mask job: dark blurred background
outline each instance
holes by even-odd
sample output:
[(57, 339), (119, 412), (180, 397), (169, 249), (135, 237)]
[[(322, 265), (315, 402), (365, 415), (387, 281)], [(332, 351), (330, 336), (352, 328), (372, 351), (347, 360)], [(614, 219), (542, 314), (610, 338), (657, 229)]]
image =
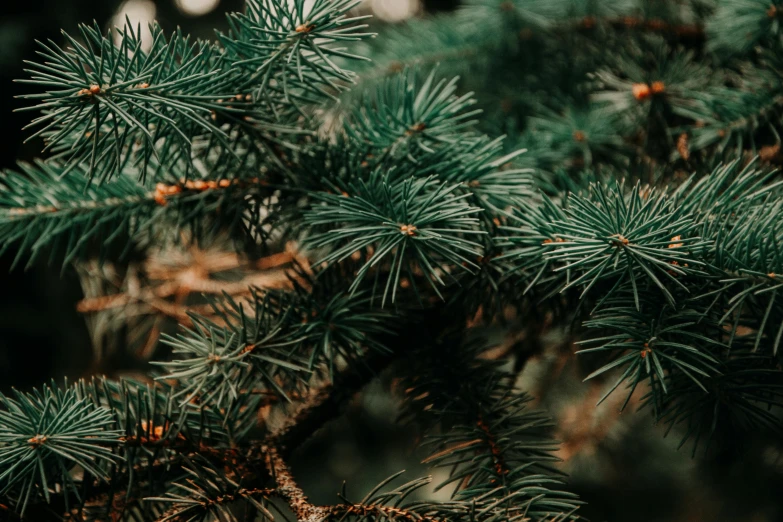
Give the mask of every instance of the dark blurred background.
[[(723, 445), (723, 450), (693, 460), (688, 450), (677, 450), (677, 437), (664, 438), (661, 428), (652, 427), (648, 415), (618, 414), (617, 404), (607, 404), (597, 411), (594, 406), (601, 389), (582, 383), (578, 367), (553, 343), (524, 370), (522, 388), (530, 390), (558, 420), (557, 435), (565, 442), (560, 455), (564, 460), (563, 469), (571, 475), (568, 488), (580, 494), (588, 503), (582, 514), (595, 521), (783, 521), (783, 508), (778, 493), (783, 490), (783, 453), (780, 442), (746, 439)], [(241, 9), (243, 0), (5, 0), (0, 7), (0, 168), (10, 168), (18, 161), (31, 161), (41, 149), (41, 143), (22, 144), (26, 133), (21, 131), (33, 115), (14, 111), (25, 103), (15, 98), (29, 88), (12, 80), (24, 77), (23, 61), (35, 58), (35, 39), (61, 41), (60, 30), (73, 31), (78, 23), (96, 20), (105, 27), (128, 16), (133, 22), (155, 18), (169, 31), (178, 25), (195, 36), (209, 37), (215, 28), (224, 28), (224, 11)], [(11, 268), (15, 252), (0, 254), (0, 391), (34, 386), (49, 378), (80, 377), (88, 374), (94, 350), (85, 320), (75, 309), (84, 293), (74, 270), (40, 265)], [(396, 403), (388, 391), (391, 384), (382, 378), (350, 406), (344, 418), (328, 426), (298, 453), (293, 465), (303, 487), (318, 502), (333, 502), (343, 480), (347, 480), (349, 496), (360, 498), (373, 484), (406, 467), (410, 478), (428, 473), (420, 464), (414, 444), (423, 434), (395, 425)], [(367, 4), (383, 22), (391, 23), (419, 13), (453, 9), (458, 0), (367, 0)]]

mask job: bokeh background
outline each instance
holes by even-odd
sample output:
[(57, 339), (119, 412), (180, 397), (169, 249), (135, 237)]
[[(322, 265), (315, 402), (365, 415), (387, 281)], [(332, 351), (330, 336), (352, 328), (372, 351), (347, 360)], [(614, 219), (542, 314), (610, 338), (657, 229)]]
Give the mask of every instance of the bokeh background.
[[(653, 426), (647, 415), (634, 415), (632, 407), (620, 415), (617, 401), (594, 407), (604, 385), (581, 383), (582, 371), (573, 359), (571, 349), (554, 335), (536, 350), (520, 379), (520, 386), (536, 397), (536, 405), (548, 409), (556, 419), (563, 470), (570, 474), (569, 489), (580, 494), (587, 503), (582, 514), (594, 521), (736, 521), (755, 522), (783, 520), (783, 444), (779, 441), (750, 437), (720, 442), (716, 448), (692, 457), (689, 448), (678, 449), (676, 433), (665, 439), (662, 428)], [(107, 358), (96, 368), (95, 342), (85, 316), (76, 309), (86, 294), (76, 270), (41, 265), (11, 268), (15, 252), (0, 254), (0, 391), (33, 386), (49, 378), (78, 378), (98, 371), (117, 374), (140, 369), (122, 358)], [(29, 114), (13, 112), (24, 103), (16, 98), (28, 88), (12, 81), (23, 76), (24, 60), (35, 59), (35, 40), (60, 40), (60, 29), (73, 30), (79, 22), (97, 20), (101, 25), (122, 24), (125, 18), (137, 24), (156, 19), (168, 30), (179, 26), (195, 36), (209, 37), (215, 28), (224, 28), (224, 11), (241, 9), (243, 0), (7, 0), (0, 3), (0, 168), (35, 158), (42, 144), (23, 142)], [(345, 417), (327, 426), (298, 452), (293, 466), (302, 486), (315, 502), (331, 502), (345, 479), (350, 496), (360, 497), (374, 484), (403, 468), (411, 478), (427, 473), (414, 446), (423, 435), (414, 428), (396, 425), (397, 408), (391, 376), (383, 376), (349, 405)], [(456, 8), (459, 0), (366, 0), (363, 8), (376, 14), (376, 24), (400, 23), (408, 18)]]

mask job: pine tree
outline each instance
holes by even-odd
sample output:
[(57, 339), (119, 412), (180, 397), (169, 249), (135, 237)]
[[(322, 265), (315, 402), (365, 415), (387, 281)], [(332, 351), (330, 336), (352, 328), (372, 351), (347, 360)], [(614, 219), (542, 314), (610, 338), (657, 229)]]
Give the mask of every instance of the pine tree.
[[(372, 30), (354, 0), (247, 0), (245, 12), (228, 14), (228, 30), (205, 42), (153, 25), (151, 43), (131, 24), (106, 32), (96, 23), (40, 45), (39, 60), (28, 65), (30, 137), (44, 140), (44, 159), (0, 177), (0, 251), (15, 252), (15, 263), (76, 266), (93, 292), (83, 303), (86, 311), (102, 311), (92, 326), (98, 344), (118, 343), (151, 359), (147, 379), (101, 377), (46, 385), (0, 397), (0, 513), (10, 520), (246, 521), (579, 521), (581, 502), (558, 467), (552, 420), (516, 382), (546, 332), (560, 332), (604, 388), (599, 403), (616, 393), (679, 436), (695, 455), (722, 433), (778, 433), (781, 427), (783, 314), (783, 192), (778, 172), (783, 116), (783, 3), (776, 0), (676, 1), (466, 0), (457, 11)], [(399, 422), (423, 429), (424, 464), (447, 470), (445, 502), (417, 495), (432, 479), (391, 477), (359, 500), (344, 491), (333, 505), (311, 504), (290, 469), (289, 458), (313, 432), (340, 414), (345, 403), (381, 373), (391, 375), (403, 409)], [(162, 336), (150, 310), (178, 320), (179, 332)], [(211, 284), (208, 271), (234, 270), (231, 284)], [(181, 306), (182, 292), (207, 295), (197, 307)], [(109, 279), (125, 293), (106, 293)], [(133, 295), (139, 314), (125, 313)], [(527, 344), (513, 341), (522, 330)]]

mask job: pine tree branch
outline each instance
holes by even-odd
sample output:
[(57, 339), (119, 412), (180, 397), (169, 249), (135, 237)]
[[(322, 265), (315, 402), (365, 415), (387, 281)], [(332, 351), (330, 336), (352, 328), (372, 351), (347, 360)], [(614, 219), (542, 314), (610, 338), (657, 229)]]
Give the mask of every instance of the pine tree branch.
[(303, 491), (295, 481), (287, 465), (276, 447), (269, 445), (265, 445), (260, 448), (265, 457), (268, 471), (276, 484), (275, 490), (288, 504), (297, 518), (297, 522), (321, 522), (329, 516), (329, 511), (323, 507), (317, 507), (310, 503)]
[[(400, 387), (405, 391), (405, 417), (422, 422), (427, 429), (440, 425), (440, 430), (427, 439), (431, 454), (423, 462), (433, 466), (449, 469), (449, 476), (439, 487), (455, 485), (452, 497), (455, 502), (475, 505), (478, 512), (488, 517), (503, 513), (510, 519), (544, 520), (556, 513), (564, 519), (577, 517), (573, 513), (581, 503), (576, 497), (559, 490), (560, 477), (550, 464), (558, 459), (552, 454), (558, 447), (548, 433), (552, 421), (542, 412), (528, 410), (525, 406), (530, 398), (514, 390), (510, 375), (502, 371), (499, 362), (485, 358), (487, 347), (479, 338), (460, 346), (459, 337), (442, 339), (442, 343), (417, 352), (409, 363), (400, 369), (403, 377)], [(426, 367), (427, 377), (422, 376)]]
[(149, 238), (201, 225), (203, 220), (221, 215), (226, 220), (251, 208), (253, 196), (269, 191), (258, 178), (247, 180), (191, 180), (184, 177), (172, 183), (143, 183), (135, 179), (134, 169), (120, 172), (111, 180), (101, 184), (90, 184), (85, 171), (76, 169), (66, 175), (68, 169), (53, 162), (39, 162), (34, 165), (20, 164), (21, 172), (4, 172), (0, 178), (0, 253), (17, 246), (16, 263), (29, 255), (28, 266), (46, 251), (52, 260), (60, 256), (64, 265), (80, 256), (96, 251), (100, 255), (105, 255), (112, 249), (127, 254), (137, 243)]
[[(364, 371), (358, 371), (354, 368), (337, 375), (334, 381), (319, 388), (303, 399), (294, 412), (288, 415), (282, 425), (273, 430), (262, 440), (249, 441), (246, 450), (214, 450), (214, 464), (221, 464), (230, 459), (237, 461), (231, 466), (237, 469), (253, 469), (260, 461), (266, 468), (269, 476), (276, 484), (274, 488), (258, 487), (249, 491), (270, 492), (270, 496), (277, 496), (285, 500), (296, 514), (298, 522), (323, 522), (336, 516), (372, 514), (397, 517), (392, 520), (438, 522), (442, 519), (427, 517), (415, 518), (417, 514), (401, 509), (382, 505), (316, 506), (310, 503), (291, 473), (285, 459), (319, 428), (339, 414), (345, 401), (349, 399), (394, 360), (392, 355), (370, 352), (360, 365)], [(159, 522), (179, 519), (171, 517), (180, 512), (181, 506), (175, 506)], [(209, 448), (202, 448), (195, 452), (182, 455), (179, 464), (184, 464), (189, 457), (203, 453)], [(239, 497), (223, 494), (219, 496), (227, 503)], [(215, 507), (213, 502), (208, 505), (201, 504), (204, 509)], [(158, 498), (170, 502), (176, 502), (176, 498)], [(166, 471), (171, 473), (171, 465), (176, 463), (169, 462)], [(211, 457), (208, 450), (205, 455)]]
[(730, 2), (720, 2), (716, 4), (716, 8), (707, 25), (708, 41), (708, 49), (725, 56), (740, 55), (748, 52), (760, 43), (768, 43), (781, 34), (780, 15), (783, 4), (778, 0), (738, 0)]
[[(207, 513), (221, 508), (230, 509), (231, 505), (239, 501), (245, 501), (258, 498), (263, 499), (268, 499), (281, 496), (279, 488), (253, 488), (249, 489), (241, 488), (235, 493), (225, 493), (221, 494), (215, 498), (204, 498), (189, 502), (191, 510), (195, 507), (201, 511)], [(182, 506), (175, 505), (155, 519), (155, 522), (184, 522), (188, 520), (192, 520), (191, 513), (183, 513)], [(161, 497), (159, 498), (149, 497), (144, 500), (149, 501), (163, 500), (169, 502), (171, 498)]]
[[(267, 468), (276, 483), (275, 495), (283, 498), (297, 517), (297, 522), (324, 522), (328, 520), (343, 520), (355, 517), (361, 520), (374, 520), (378, 518), (400, 522), (445, 522), (450, 519), (431, 514), (438, 511), (439, 505), (432, 503), (422, 502), (408, 507), (399, 505), (399, 501), (406, 495), (396, 492), (388, 494), (389, 499), (394, 501), (393, 505), (384, 504), (384, 493), (374, 498), (369, 496), (359, 503), (349, 503), (325, 506), (316, 506), (311, 503), (298, 485), (277, 448), (273, 446), (263, 446), (262, 450), (265, 454)], [(406, 492), (416, 489), (429, 481), (415, 481), (401, 489)], [(377, 486), (376, 492), (382, 486)]]
[[(34, 97), (46, 113), (37, 122), (51, 149), (63, 162), (4, 177), (0, 194), (0, 246), (21, 245), (20, 256), (65, 247), (66, 262), (78, 254), (107, 254), (108, 245), (139, 246), (139, 231), (159, 244), (174, 223), (199, 237), (228, 231), (253, 250), (305, 238), (328, 265), (292, 275), (285, 291), (253, 294), (253, 313), (245, 314), (246, 300), (217, 302), (210, 317), (187, 316), (180, 299), (196, 291), (245, 295), (242, 287), (259, 279), (214, 280), (195, 266), (179, 271), (161, 267), (157, 287), (82, 304), (95, 311), (133, 303), (193, 327), (170, 342), (180, 358), (162, 362), (174, 383), (166, 392), (123, 384), (78, 385), (78, 404), (60, 391), (19, 399), (25, 408), (0, 396), (0, 486), (24, 509), (29, 501), (75, 516), (88, 509), (143, 510), (147, 520), (231, 520), (238, 503), (266, 516), (269, 496), (285, 499), (299, 522), (386, 519), (400, 522), (520, 521), (575, 518), (579, 500), (563, 490), (548, 415), (530, 410), (513, 379), (534, 350), (517, 350), (516, 369), (505, 366), (516, 346), (490, 358), (463, 323), (479, 309), (489, 323), (508, 309), (520, 313), (529, 297), (519, 297), (519, 280), (545, 298), (547, 311), (577, 305), (576, 320), (591, 309), (589, 350), (609, 360), (589, 377), (617, 369), (625, 372), (615, 386), (650, 381), (650, 392), (639, 401), (654, 404), (660, 420), (710, 435), (719, 416), (728, 410), (734, 426), (777, 428), (781, 377), (778, 346), (783, 342), (783, 205), (770, 173), (724, 188), (725, 177), (708, 175), (714, 193), (690, 178), (676, 195), (606, 180), (599, 168), (606, 163), (637, 179), (638, 163), (665, 156), (675, 148), (669, 126), (681, 123), (680, 158), (666, 169), (688, 164), (691, 149), (704, 151), (693, 162), (711, 159), (713, 152), (779, 139), (781, 81), (773, 57), (759, 55), (762, 74), (741, 80), (670, 44), (704, 38), (702, 4), (655, 2), (578, 2), (572, 0), (475, 0), (458, 16), (412, 24), (398, 33), (401, 45), (356, 76), (342, 62), (360, 57), (338, 46), (367, 37), (349, 16), (356, 0), (249, 0), (246, 13), (229, 16), (230, 29), (215, 45), (153, 30), (153, 52), (140, 51), (141, 41), (129, 28), (120, 47), (91, 27), (67, 49), (46, 45), (32, 81), (52, 90)], [(310, 502), (292, 474), (288, 459), (315, 432), (335, 417), (381, 371), (411, 350), (405, 412), (434, 429), (426, 462), (449, 470), (450, 503), (402, 502), (424, 479), (380, 495), (382, 484), (359, 503), (320, 507)], [(387, 80), (409, 65), (428, 68), (441, 60), (497, 84), (488, 90), (504, 98), (503, 88), (534, 94), (520, 109), (503, 106), (502, 130), (534, 129), (533, 164), (563, 171), (540, 178), (550, 192), (542, 204), (525, 169), (508, 167), (518, 156), (475, 130), (472, 95), (460, 93), (457, 82), (411, 72)], [(626, 30), (657, 33), (654, 56), (647, 56), (646, 35), (630, 43), (632, 59), (610, 62), (590, 53)], [(752, 4), (758, 18), (737, 21), (779, 34), (778, 1), (738, 0), (722, 20)], [(362, 86), (383, 82), (334, 120), (326, 103), (357, 78)], [(280, 426), (251, 439), (263, 427), (257, 422), (277, 399), (298, 401)], [(523, 80), (504, 88), (494, 68), (518, 59)], [(405, 312), (375, 308), (376, 289)], [(708, 76), (721, 87), (694, 94)], [(769, 37), (755, 31), (748, 40), (769, 44)], [(659, 138), (664, 155), (650, 152), (648, 145)], [(530, 43), (554, 44), (537, 54)], [(95, 174), (108, 182), (84, 187)], [(594, 77), (605, 83), (592, 99)], [(629, 158), (633, 150), (646, 150), (645, 159)]]
[[(393, 506), (384, 504), (384, 493), (375, 498), (367, 497), (361, 503), (349, 503), (325, 506), (316, 506), (310, 502), (304, 492), (298, 485), (277, 448), (273, 446), (264, 446), (262, 450), (265, 454), (267, 467), (276, 484), (274, 494), (284, 499), (295, 515), (298, 522), (325, 522), (329, 520), (343, 520), (356, 517), (360, 520), (375, 520), (381, 518), (391, 521), (404, 522), (445, 522), (451, 519), (432, 514), (440, 509), (436, 503), (421, 502), (408, 507), (399, 505), (399, 501), (407, 495), (401, 493), (416, 489), (429, 481), (415, 481), (401, 488), (401, 492), (393, 492), (387, 495), (394, 502)], [(376, 492), (382, 486), (377, 486)]]
[[(388, 43), (381, 49), (370, 48), (369, 53), (375, 58), (370, 66), (361, 69), (354, 80), (355, 86), (354, 91), (360, 91), (366, 86), (410, 68), (422, 68), (426, 70), (439, 64), (460, 68), (486, 56), (505, 39), (513, 37), (520, 40), (530, 40), (537, 32), (529, 28), (515, 34), (507, 26), (500, 30), (480, 32), (472, 28), (486, 22), (488, 12), (478, 13), (473, 10), (461, 19), (459, 10), (457, 15), (444, 15), (422, 20), (412, 20), (399, 27), (390, 27), (383, 35), (382, 41)], [(559, 20), (551, 27), (538, 29), (538, 34), (567, 34), (576, 30), (587, 32), (602, 27), (611, 27), (617, 30), (648, 32), (701, 42), (706, 36), (702, 25), (666, 21), (662, 19), (633, 16), (630, 12), (625, 15), (597, 14)], [(512, 1), (498, 5), (498, 12), (513, 12), (515, 7)]]
[(449, 519), (435, 516), (423, 515), (412, 510), (403, 508), (376, 504), (360, 504), (340, 504), (327, 507), (328, 513), (328, 518), (336, 520), (342, 520), (348, 517), (358, 517), (361, 519), (376, 520), (376, 519), (400, 522), (448, 522)]
[(306, 115), (306, 109), (327, 97), (326, 87), (341, 89), (334, 81), (350, 82), (352, 74), (335, 65), (334, 59), (364, 59), (337, 46), (373, 35), (359, 31), (367, 26), (355, 24), (363, 19), (349, 16), (356, 0), (316, 1), (307, 13), (299, 7), (248, 2), (246, 12), (229, 15), (230, 33), (218, 35), (220, 43), (193, 41), (178, 30), (168, 38), (158, 24), (151, 23), (152, 41), (150, 50), (143, 49), (140, 32), (129, 26), (105, 36), (98, 25), (78, 27), (82, 42), (65, 33), (69, 46), (62, 49), (53, 42), (41, 45), (45, 63), (30, 63), (30, 83), (49, 91), (27, 96), (40, 102), (26, 110), (41, 110), (44, 114), (34, 122), (50, 148), (70, 169), (89, 157), (89, 176), (106, 180), (121, 171), (128, 163), (142, 165), (140, 179), (145, 179), (151, 160), (168, 168), (174, 165), (193, 167), (204, 162), (209, 170), (226, 172), (229, 167), (241, 168), (263, 156), (275, 156), (275, 144), (284, 143), (292, 146), (297, 137), (311, 133), (299, 118)]

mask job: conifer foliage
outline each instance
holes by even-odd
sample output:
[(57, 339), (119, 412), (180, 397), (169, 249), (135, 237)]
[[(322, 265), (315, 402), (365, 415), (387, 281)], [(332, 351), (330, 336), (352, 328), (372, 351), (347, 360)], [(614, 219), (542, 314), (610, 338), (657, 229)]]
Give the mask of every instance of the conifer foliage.
[[(179, 333), (162, 337), (147, 380), (93, 378), (0, 395), (0, 488), (2, 516), (28, 520), (227, 521), (241, 520), (482, 522), (579, 520), (581, 502), (558, 467), (551, 419), (515, 381), (531, 355), (496, 340), (523, 328), (539, 337), (545, 329), (561, 331), (607, 393), (638, 394), (641, 408), (698, 452), (724, 430), (779, 433), (783, 395), (783, 188), (773, 165), (781, 161), (783, 2), (754, 0), (682, 1), (466, 0), (457, 11), (371, 32), (357, 0), (247, 0), (244, 12), (227, 14), (227, 30), (204, 42), (153, 24), (148, 42), (139, 27), (104, 29), (94, 24), (40, 45), (38, 60), (28, 65), (30, 136), (44, 141), (46, 158), (0, 176), (0, 252), (14, 252), (16, 264), (44, 261), (64, 267), (85, 262), (122, 264), (167, 246), (210, 245), (253, 259), (298, 248), (282, 285), (258, 286), (241, 298), (220, 294), (198, 313), (181, 314)], [(393, 375), (404, 422), (423, 429), (422, 462), (448, 477), (435, 485), (450, 492), (445, 500), (428, 500), (429, 477), (392, 476), (359, 500), (343, 492), (330, 506), (310, 503), (287, 463), (293, 451), (381, 371)]]

